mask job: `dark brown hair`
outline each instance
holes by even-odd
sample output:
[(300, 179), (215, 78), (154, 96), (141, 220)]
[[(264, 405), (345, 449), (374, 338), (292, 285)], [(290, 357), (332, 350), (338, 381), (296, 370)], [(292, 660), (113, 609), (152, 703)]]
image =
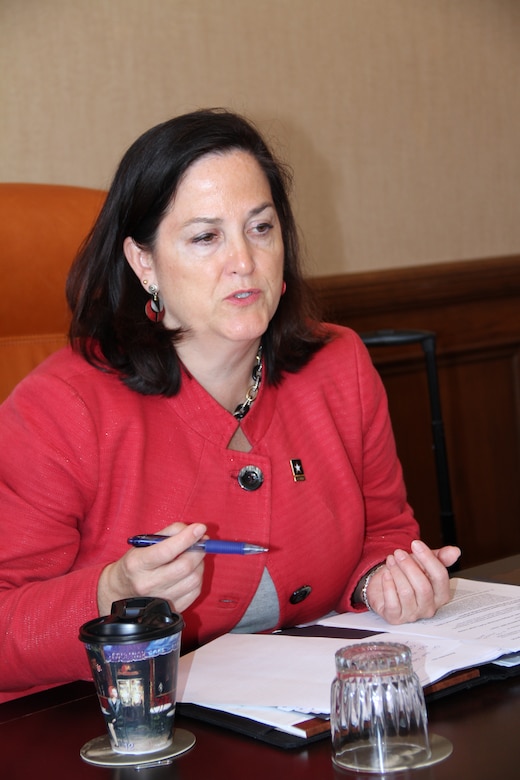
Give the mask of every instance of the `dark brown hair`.
[(72, 344), (87, 360), (101, 369), (117, 371), (128, 386), (141, 393), (173, 395), (180, 389), (181, 370), (174, 344), (183, 336), (181, 330), (168, 330), (161, 324), (150, 322), (144, 312), (147, 295), (126, 260), (123, 250), (124, 239), (129, 235), (141, 247), (152, 251), (159, 226), (169, 207), (185, 171), (203, 155), (241, 150), (253, 155), (266, 175), (280, 223), (284, 246), (284, 277), (287, 289), (262, 339), (268, 383), (279, 383), (284, 371), (297, 372), (328, 339), (319, 323), (314, 299), (301, 271), (297, 231), (288, 195), (291, 179), (288, 169), (277, 161), (259, 133), (249, 121), (234, 113), (221, 109), (204, 109), (180, 116), (153, 127), (137, 139), (125, 154), (118, 168), (99, 217), (75, 260), (68, 277), (66, 291), (72, 317), (69, 336)]

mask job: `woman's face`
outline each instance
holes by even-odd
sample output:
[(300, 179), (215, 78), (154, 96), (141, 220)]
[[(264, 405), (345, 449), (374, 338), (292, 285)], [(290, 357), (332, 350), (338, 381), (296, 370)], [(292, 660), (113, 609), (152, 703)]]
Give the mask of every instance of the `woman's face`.
[(164, 325), (169, 328), (181, 327), (190, 331), (189, 343), (203, 339), (206, 345), (217, 346), (223, 342), (247, 342), (257, 340), (265, 331), (278, 306), (283, 280), (284, 249), (280, 223), (273, 203), (268, 180), (254, 157), (246, 152), (236, 150), (221, 154), (210, 154), (197, 160), (187, 171), (180, 184), (170, 209), (160, 224), (153, 252), (143, 252), (129, 239), (124, 240), (126, 256), (139, 278), (157, 284), (165, 309)]

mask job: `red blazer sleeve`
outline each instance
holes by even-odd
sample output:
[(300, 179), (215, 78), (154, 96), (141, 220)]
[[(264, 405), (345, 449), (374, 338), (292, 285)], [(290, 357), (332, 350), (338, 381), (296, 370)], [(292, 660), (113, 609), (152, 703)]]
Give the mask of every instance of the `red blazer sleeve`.
[(418, 524), (408, 503), (401, 465), (397, 454), (385, 389), (378, 373), (373, 364), (366, 348), (357, 335), (354, 339), (355, 345), (361, 416), (361, 445), (358, 471), (365, 502), (365, 529), (362, 555), (350, 578), (343, 598), (339, 606), (340, 610), (352, 610), (352, 594), (362, 576), (375, 565), (399, 548), (409, 550), (411, 542), (420, 536)]
[(70, 387), (58, 378), (42, 374), (32, 376), (22, 382), (0, 409), (1, 445), (5, 454), (0, 460), (0, 635), (3, 639), (0, 669), (0, 691), (20, 691), (31, 687), (37, 679), (39, 686), (90, 676), (85, 650), (77, 638), (77, 630), (82, 623), (97, 616), (97, 583), (104, 564), (100, 563), (71, 572), (80, 546), (80, 518), (86, 515), (87, 505), (94, 500), (97, 478), (93, 428), (88, 411)]

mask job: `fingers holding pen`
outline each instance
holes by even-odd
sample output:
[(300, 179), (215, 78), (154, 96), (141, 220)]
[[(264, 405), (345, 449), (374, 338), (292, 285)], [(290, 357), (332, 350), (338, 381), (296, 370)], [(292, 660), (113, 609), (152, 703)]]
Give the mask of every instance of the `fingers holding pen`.
[(166, 528), (163, 533), (169, 537), (159, 544), (139, 549), (133, 547), (118, 560), (104, 568), (100, 576), (98, 584), (98, 607), (101, 614), (108, 614), (112, 601), (135, 596), (154, 596), (168, 600), (178, 612), (186, 608), (200, 595), (204, 565), (204, 553), (196, 551), (187, 555), (183, 555), (193, 544), (203, 537), (206, 531), (206, 526), (199, 523), (188, 525), (177, 523)]
[[(181, 523), (175, 523), (161, 530), (160, 535), (165, 537), (161, 543), (139, 548), (137, 552), (144, 565), (153, 569), (159, 566), (167, 565), (176, 560), (196, 542), (203, 538), (207, 530), (205, 525), (200, 523), (195, 523), (188, 525)], [(203, 552), (201, 553), (195, 553), (198, 557), (199, 561), (203, 559)], [(194, 559), (190, 557), (192, 563)]]
[(133, 555), (133, 577), (135, 585), (142, 592), (138, 595), (158, 595), (175, 602), (175, 608), (180, 610), (178, 603), (179, 597), (185, 602), (185, 595), (200, 591), (202, 580), (204, 553), (200, 551), (190, 551), (190, 555), (185, 555), (189, 548), (205, 534), (206, 526), (198, 523), (186, 526), (179, 524), (167, 527), (163, 532), (168, 538), (158, 544), (145, 548), (131, 550), (127, 555)]

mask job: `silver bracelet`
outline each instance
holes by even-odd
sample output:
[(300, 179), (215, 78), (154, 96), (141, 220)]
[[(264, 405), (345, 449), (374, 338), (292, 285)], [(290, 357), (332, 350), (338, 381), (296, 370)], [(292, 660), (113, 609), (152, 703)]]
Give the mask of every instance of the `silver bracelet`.
[(365, 577), (363, 585), (360, 594), (361, 600), (364, 605), (368, 610), (372, 611), (372, 607), (368, 601), (367, 592), (368, 585), (371, 579), (374, 575), (378, 571), (386, 564), (380, 563), (369, 571)]

